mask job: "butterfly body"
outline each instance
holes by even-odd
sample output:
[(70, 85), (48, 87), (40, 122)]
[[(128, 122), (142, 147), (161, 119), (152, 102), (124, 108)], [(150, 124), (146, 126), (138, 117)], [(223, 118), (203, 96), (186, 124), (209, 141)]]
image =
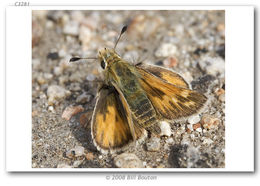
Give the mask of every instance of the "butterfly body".
[(154, 124), (157, 120), (157, 116), (152, 104), (148, 98), (146, 92), (143, 90), (139, 81), (140, 75), (136, 69), (135, 65), (129, 63), (120, 58), (118, 54), (114, 51), (107, 49), (104, 50), (108, 52), (100, 52), (104, 55), (100, 57), (108, 64), (105, 70), (105, 80), (107, 85), (114, 87), (120, 92), (122, 98), (124, 97), (131, 112), (132, 116), (136, 123), (140, 127), (148, 128)]

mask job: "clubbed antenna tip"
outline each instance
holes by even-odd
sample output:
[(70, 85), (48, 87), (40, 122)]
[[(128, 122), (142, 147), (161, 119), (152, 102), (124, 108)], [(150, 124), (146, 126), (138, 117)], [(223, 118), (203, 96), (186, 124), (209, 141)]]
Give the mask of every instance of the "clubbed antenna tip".
[(76, 57), (72, 57), (69, 62), (74, 62), (80, 60), (82, 58)]
[(120, 39), (122, 34), (125, 32), (126, 32), (128, 26), (126, 24), (122, 29), (120, 34), (115, 44), (114, 49), (115, 49)]
[(97, 57), (92, 57), (84, 58), (76, 57), (72, 57), (69, 62), (74, 62), (78, 61), (82, 59), (97, 59)]
[(121, 35), (127, 30), (128, 26), (126, 25), (122, 28), (121, 33)]

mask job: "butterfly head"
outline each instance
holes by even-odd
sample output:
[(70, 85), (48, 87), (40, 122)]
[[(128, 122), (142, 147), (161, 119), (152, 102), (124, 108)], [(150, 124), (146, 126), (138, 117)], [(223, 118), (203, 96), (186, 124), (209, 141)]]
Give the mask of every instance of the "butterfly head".
[(102, 68), (105, 69), (109, 66), (114, 62), (116, 62), (120, 60), (121, 59), (119, 55), (116, 53), (114, 49), (111, 49), (106, 48), (99, 50), (98, 54), (98, 58), (100, 62)]

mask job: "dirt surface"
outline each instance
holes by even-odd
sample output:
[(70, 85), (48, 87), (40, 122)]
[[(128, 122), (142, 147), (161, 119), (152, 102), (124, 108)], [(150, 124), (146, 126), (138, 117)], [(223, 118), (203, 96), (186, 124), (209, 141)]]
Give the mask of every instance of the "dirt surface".
[[(136, 167), (155, 168), (225, 168), (225, 21), (225, 11), (219, 11), (32, 11), (32, 28), (32, 168), (61, 168), (65, 167), (86, 168)], [(96, 149), (91, 138), (90, 121), (95, 102), (95, 98), (99, 82), (102, 78), (102, 69), (97, 61), (91, 60), (74, 63), (68, 63), (71, 56), (96, 57), (98, 49), (106, 47), (113, 48), (121, 28), (126, 24), (130, 27), (117, 46), (117, 52), (131, 63), (143, 62), (162, 66), (172, 69), (181, 74), (190, 83), (192, 88), (206, 95), (209, 100), (202, 112), (192, 117), (179, 122), (164, 123), (163, 134), (158, 137), (149, 135), (142, 143), (130, 145), (125, 151), (112, 154), (103, 154)]]

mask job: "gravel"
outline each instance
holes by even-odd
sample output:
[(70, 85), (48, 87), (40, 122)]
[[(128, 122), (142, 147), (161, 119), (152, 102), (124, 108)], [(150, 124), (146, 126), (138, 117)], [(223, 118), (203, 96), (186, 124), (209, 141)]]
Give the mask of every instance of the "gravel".
[[(130, 167), (161, 168), (225, 168), (225, 11), (115, 11), (44, 11), (33, 11), (32, 16), (32, 168), (97, 168)], [(92, 141), (90, 122), (95, 103), (95, 98), (100, 82), (102, 69), (96, 60), (85, 60), (75, 63), (68, 63), (71, 56), (96, 57), (98, 49), (105, 47), (113, 48), (121, 28), (128, 22), (128, 31), (122, 37), (117, 46), (117, 52), (132, 63), (137, 63), (141, 61), (145, 63), (155, 64), (172, 69), (181, 74), (190, 84), (192, 88), (206, 95), (209, 100), (204, 109), (198, 114), (192, 117), (176, 121), (159, 122), (162, 133), (157, 136), (149, 134), (139, 143), (130, 145), (127, 149), (111, 154), (103, 154), (97, 150)]]

